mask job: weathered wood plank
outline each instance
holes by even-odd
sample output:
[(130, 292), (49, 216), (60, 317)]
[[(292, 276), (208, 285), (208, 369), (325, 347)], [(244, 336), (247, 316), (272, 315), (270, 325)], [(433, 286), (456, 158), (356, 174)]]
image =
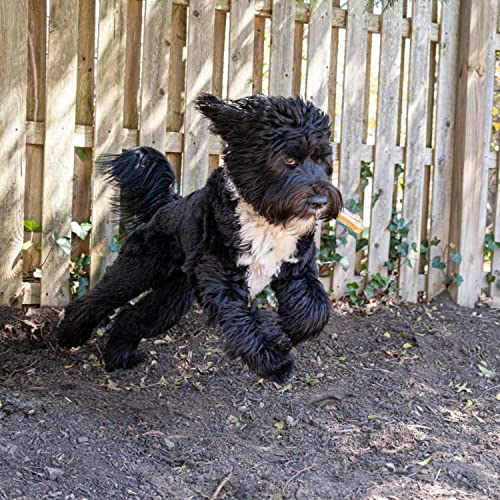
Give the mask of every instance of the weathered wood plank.
[[(212, 85), (212, 94), (220, 98), (224, 98), (224, 66), (227, 12), (216, 10), (215, 13), (214, 38), (213, 64)], [(219, 155), (209, 154), (209, 175), (219, 166), (221, 159)]]
[[(428, 147), (432, 147), (433, 141), (433, 136), (435, 96), (437, 79), (436, 70), (436, 66), (437, 46), (436, 42), (431, 41), (430, 46), (429, 69), (427, 101), (426, 145)], [(424, 165), (424, 171), (423, 194), (421, 228), (421, 240), (426, 242), (429, 238), (429, 220), (431, 196), (431, 165)], [(419, 259), (419, 274), (423, 274), (429, 262), (429, 253), (421, 253)], [(433, 2), (431, 16), (432, 22), (437, 21), (437, 14), (438, 6), (437, 2)]]
[[(28, 75), (27, 104), (27, 120), (39, 122), (43, 122), (45, 114), (45, 71), (47, 18), (46, 3), (35, 0), (28, 0)], [(43, 160), (43, 148), (38, 145), (26, 144), (26, 172), (24, 194), (24, 220), (34, 220), (41, 225), (42, 212)], [(23, 274), (31, 274), (35, 268), (39, 267), (41, 262), (40, 257), (39, 245), (41, 241), (41, 233), (32, 234), (25, 232), (25, 241), (31, 240), (33, 246), (23, 253)]]
[(124, 115), (123, 117), (124, 127), (130, 129), (139, 129), (140, 91), (140, 69), (141, 47), (142, 20), (143, 14), (143, 2), (135, 0), (128, 0), (127, 5), (126, 49), (125, 60), (125, 78), (124, 101)]
[[(173, 5), (172, 12), (172, 44), (170, 50), (170, 62), (168, 99), (167, 114), (167, 132), (180, 132), (183, 126), (184, 110), (185, 70), (185, 62), (183, 55), (186, 46), (187, 26), (187, 10), (177, 5)], [(182, 142), (179, 153), (168, 153), (169, 149), (167, 147), (167, 157), (173, 168), (176, 174), (177, 184), (178, 189), (180, 186), (182, 163)]]
[(457, 90), (456, 127), (452, 197), (450, 240), (457, 246), (455, 251), (461, 253), (462, 259), (460, 266), (451, 266), (451, 271), (460, 273), (464, 281), (461, 286), (451, 286), (450, 290), (453, 298), (458, 304), (469, 307), (473, 307), (480, 294), (482, 273), (482, 256), (484, 241), (486, 212), (485, 207), (487, 179), (487, 160), (491, 131), (491, 108), (493, 87), (494, 57), (496, 22), (496, 0), (486, 0), (482, 2), (465, 1), (460, 3), (459, 60)]
[(302, 59), (304, 36), (304, 23), (295, 22), (294, 36), (293, 55), (293, 67), (292, 90), (292, 95), (295, 96), (301, 95), (302, 73)]
[[(77, 89), (76, 100), (76, 121), (77, 125), (93, 126), (94, 68), (95, 34), (95, 0), (80, 0), (79, 5), (78, 32), (79, 32), (78, 43)], [(75, 151), (74, 160), (74, 167), (72, 213), (72, 219), (78, 222), (90, 221), (90, 202), (92, 163), (92, 153), (90, 149), (79, 148)], [(82, 240), (73, 234), (72, 241), (71, 258), (78, 258), (83, 254), (89, 255), (89, 238)]]
[[(500, 153), (497, 157), (497, 166), (496, 173), (497, 171), (496, 184), (496, 193), (495, 212), (493, 226), (494, 242), (500, 242)], [(493, 253), (491, 268), (491, 273), (495, 280), (490, 285), (490, 296), (500, 298), (500, 248)]]
[(234, 99), (250, 95), (253, 93), (253, 66), (255, 31), (255, 0), (231, 0), (229, 52), (228, 89), (228, 97)]
[[(330, 107), (329, 98), (329, 87), (332, 41), (331, 24), (332, 8), (332, 4), (331, 0), (320, 0), (312, 5), (311, 12), (308, 35), (308, 60), (306, 76), (306, 98), (312, 101), (327, 113)], [(319, 248), (321, 241), (321, 224), (319, 224), (316, 233), (316, 244)]]
[(207, 124), (196, 110), (194, 106), (194, 101), (201, 92), (210, 92), (212, 88), (214, 34), (215, 0), (191, 0), (189, 11), (188, 50), (186, 69), (186, 100), (182, 192), (185, 195), (203, 186), (207, 178), (209, 170), (209, 160), (208, 153), (210, 137)]
[(293, 72), (293, 55), (295, 24), (295, 18), (296, 2), (292, 1), (278, 0), (273, 0), (273, 10), (271, 36), (270, 79), (270, 95), (292, 96)]
[[(432, 201), (429, 240), (438, 239), (440, 243), (430, 248), (429, 259), (431, 263), (435, 257), (443, 258), (447, 260), (449, 240), (451, 196), (453, 165), (453, 155), (455, 128), (456, 83), (458, 74), (457, 58), (458, 54), (459, 10), (459, 2), (450, 2), (443, 5), (441, 29), (441, 38), (439, 50), (439, 65), (437, 91), (435, 137), (435, 143), (432, 184)], [(445, 282), (442, 271), (429, 265), (428, 273), (427, 296), (429, 300), (445, 289)]]
[(215, 13), (214, 36), (213, 66), (212, 85), (212, 93), (221, 98), (223, 97), (224, 77), (224, 63), (225, 43), (225, 39), (227, 15), (226, 12), (216, 11)]
[(253, 68), (253, 93), (262, 93), (263, 76), (264, 52), (265, 19), (261, 17), (255, 17), (255, 28), (254, 45)]
[(412, 35), (410, 56), (406, 147), (404, 193), (402, 214), (408, 226), (409, 230), (407, 239), (410, 246), (407, 257), (400, 262), (399, 286), (402, 299), (416, 303), (418, 295), (418, 281), (423, 199), (424, 173), (425, 164), (422, 160), (426, 147), (427, 100), (428, 86), (430, 39), (430, 31), (432, 7), (432, 0), (421, 0), (413, 3), (412, 20)]
[(170, 57), (172, 8), (172, 0), (165, 0), (161, 2), (154, 0), (146, 0), (145, 7), (145, 18), (142, 75), (141, 120), (141, 125), (139, 133), (139, 144), (150, 146), (164, 152), (166, 147), (168, 87), (169, 61)]
[[(330, 65), (328, 91), (329, 94), (328, 99), (328, 112), (330, 116), (332, 124), (332, 140), (335, 128), (336, 116), (337, 78), (338, 57), (339, 41), (339, 30), (336, 28), (332, 28), (331, 31)], [(337, 8), (341, 0), (333, 0), (332, 6)], [(332, 10), (332, 16), (333, 14), (333, 8)]]
[(69, 271), (70, 257), (57, 242), (64, 238), (70, 239), (71, 234), (70, 225), (72, 217), (72, 190), (74, 166), (74, 150), (73, 146), (76, 106), (78, 43), (78, 3), (66, 0), (52, 0), (50, 4), (47, 65), (47, 93), (46, 102), (42, 228), (42, 258), (41, 305), (65, 305), (70, 299), (69, 282)]
[[(341, 148), (339, 178), (339, 187), (343, 195), (347, 208), (353, 209), (352, 205), (360, 203), (360, 178), (361, 148), (363, 133), (363, 118), (365, 93), (364, 89), (366, 68), (367, 42), (367, 24), (368, 16), (364, 0), (351, 0), (349, 7), (346, 41), (343, 108), (342, 117)], [(336, 297), (342, 296), (346, 290), (346, 284), (353, 280), (354, 272), (356, 240), (351, 236), (347, 235), (347, 242), (346, 246), (337, 250), (339, 254), (347, 258), (350, 267), (344, 271), (339, 265), (334, 269), (333, 289)], [(345, 230), (338, 225), (336, 230), (339, 237), (345, 234)]]
[(402, 38), (401, 34), (402, 2), (397, 2), (391, 9), (387, 9), (383, 16), (381, 41), (380, 58), (379, 86), (378, 91), (375, 157), (373, 184), (373, 192), (378, 198), (371, 211), (368, 260), (368, 274), (376, 274), (387, 275), (387, 269), (384, 265), (389, 256), (390, 232), (388, 228), (391, 220), (392, 212), (394, 168), (396, 161), (394, 154), (398, 140), (398, 115), (400, 94)]
[(22, 299), (22, 260), (19, 259), (23, 242), (23, 206), (25, 171), (25, 126), (26, 109), (28, 37), (28, 4), (26, 0), (19, 1), (14, 9), (10, 0), (0, 0), (0, 69), (0, 101), (3, 105), (0, 117), (0, 190), (0, 250), (2, 257), (0, 261), (0, 304), (19, 304)]
[[(103, 154), (116, 154), (122, 152), (122, 138), (124, 103), (124, 85), (126, 18), (126, 0), (100, 0), (98, 32), (95, 128), (94, 159)], [(94, 286), (112, 260), (109, 248), (113, 236), (117, 231), (117, 224), (113, 221), (110, 209), (110, 199), (113, 195), (114, 190), (99, 172), (94, 170), (92, 180), (92, 212), (91, 255), (90, 286)]]
[(332, 41), (331, 30), (332, 4), (331, 0), (319, 0), (311, 6), (311, 11), (308, 36), (308, 61), (306, 77), (306, 98), (312, 101), (327, 113), (329, 108), (329, 90)]

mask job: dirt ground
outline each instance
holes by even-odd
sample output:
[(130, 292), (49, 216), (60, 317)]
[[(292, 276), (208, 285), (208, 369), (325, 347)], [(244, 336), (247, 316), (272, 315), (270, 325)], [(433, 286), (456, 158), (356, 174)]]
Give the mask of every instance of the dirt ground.
[(103, 337), (73, 351), (59, 351), (49, 334), (57, 316), (57, 309), (0, 309), (0, 498), (171, 498), (282, 499), (411, 498), (500, 498), (500, 417), (499, 406), (500, 312), (483, 306), (471, 311), (454, 306), (446, 295), (429, 304), (409, 307), (382, 307), (369, 312), (351, 311), (347, 305), (336, 305), (336, 314), (320, 339), (296, 349), (297, 379), (282, 389), (260, 381), (237, 362), (227, 361), (221, 354), (217, 330), (206, 328), (201, 313), (194, 311), (164, 337), (142, 343), (149, 355), (146, 362), (133, 370), (106, 373), (100, 361)]

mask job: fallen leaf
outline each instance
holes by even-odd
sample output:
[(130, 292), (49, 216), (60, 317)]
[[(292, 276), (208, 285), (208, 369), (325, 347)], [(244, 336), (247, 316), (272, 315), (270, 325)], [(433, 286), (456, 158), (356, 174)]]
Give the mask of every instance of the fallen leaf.
[(416, 463), (419, 465), (424, 466), (428, 465), (431, 461), (432, 459), (432, 455), (429, 456), (423, 460), (419, 462)]
[(480, 364), (478, 365), (479, 369), (486, 378), (493, 378), (496, 376), (496, 372), (485, 367)]

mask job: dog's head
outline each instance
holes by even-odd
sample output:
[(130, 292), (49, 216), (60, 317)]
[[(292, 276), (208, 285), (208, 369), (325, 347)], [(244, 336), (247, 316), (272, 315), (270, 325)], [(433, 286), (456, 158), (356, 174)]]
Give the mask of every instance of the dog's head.
[(211, 130), (222, 138), (227, 144), (224, 150), (224, 160), (230, 176), (241, 197), (270, 222), (280, 225), (295, 219), (307, 220), (336, 218), (342, 208), (342, 196), (330, 180), (332, 172), (332, 147), (330, 141), (331, 126), (329, 117), (310, 102), (305, 102), (302, 98), (273, 97), (258, 95), (231, 101), (223, 101), (209, 94), (201, 94), (196, 103), (198, 110), (211, 121)]

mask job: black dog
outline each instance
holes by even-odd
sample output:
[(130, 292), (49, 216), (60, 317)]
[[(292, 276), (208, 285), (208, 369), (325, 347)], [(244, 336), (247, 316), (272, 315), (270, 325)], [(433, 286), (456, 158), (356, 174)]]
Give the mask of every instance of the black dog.
[[(204, 188), (182, 198), (175, 191), (175, 176), (163, 154), (151, 148), (137, 147), (117, 156), (101, 159), (101, 165), (121, 190), (122, 214), (126, 223), (135, 229), (128, 237), (116, 261), (90, 293), (68, 305), (57, 333), (60, 345), (68, 347), (81, 345), (89, 339), (94, 328), (116, 308), (122, 307), (113, 325), (105, 351), (106, 369), (127, 368), (142, 360), (143, 354), (136, 350), (141, 339), (157, 335), (174, 325), (190, 308), (195, 297), (211, 319), (221, 326), (225, 352), (233, 358), (239, 357), (258, 375), (283, 384), (293, 376), (292, 346), (319, 334), (329, 319), (331, 303), (318, 278), (314, 234), (317, 220), (335, 218), (343, 206), (340, 192), (331, 184), (332, 160), (329, 117), (311, 103), (298, 98), (270, 97), (259, 95), (232, 101), (223, 101), (204, 93), (197, 101), (197, 109), (211, 121), (211, 130), (225, 140), (224, 167), (213, 172)], [(279, 304), (277, 312), (259, 308), (253, 298), (269, 284), (274, 289)], [(133, 307), (126, 302), (149, 289), (150, 293)]]

